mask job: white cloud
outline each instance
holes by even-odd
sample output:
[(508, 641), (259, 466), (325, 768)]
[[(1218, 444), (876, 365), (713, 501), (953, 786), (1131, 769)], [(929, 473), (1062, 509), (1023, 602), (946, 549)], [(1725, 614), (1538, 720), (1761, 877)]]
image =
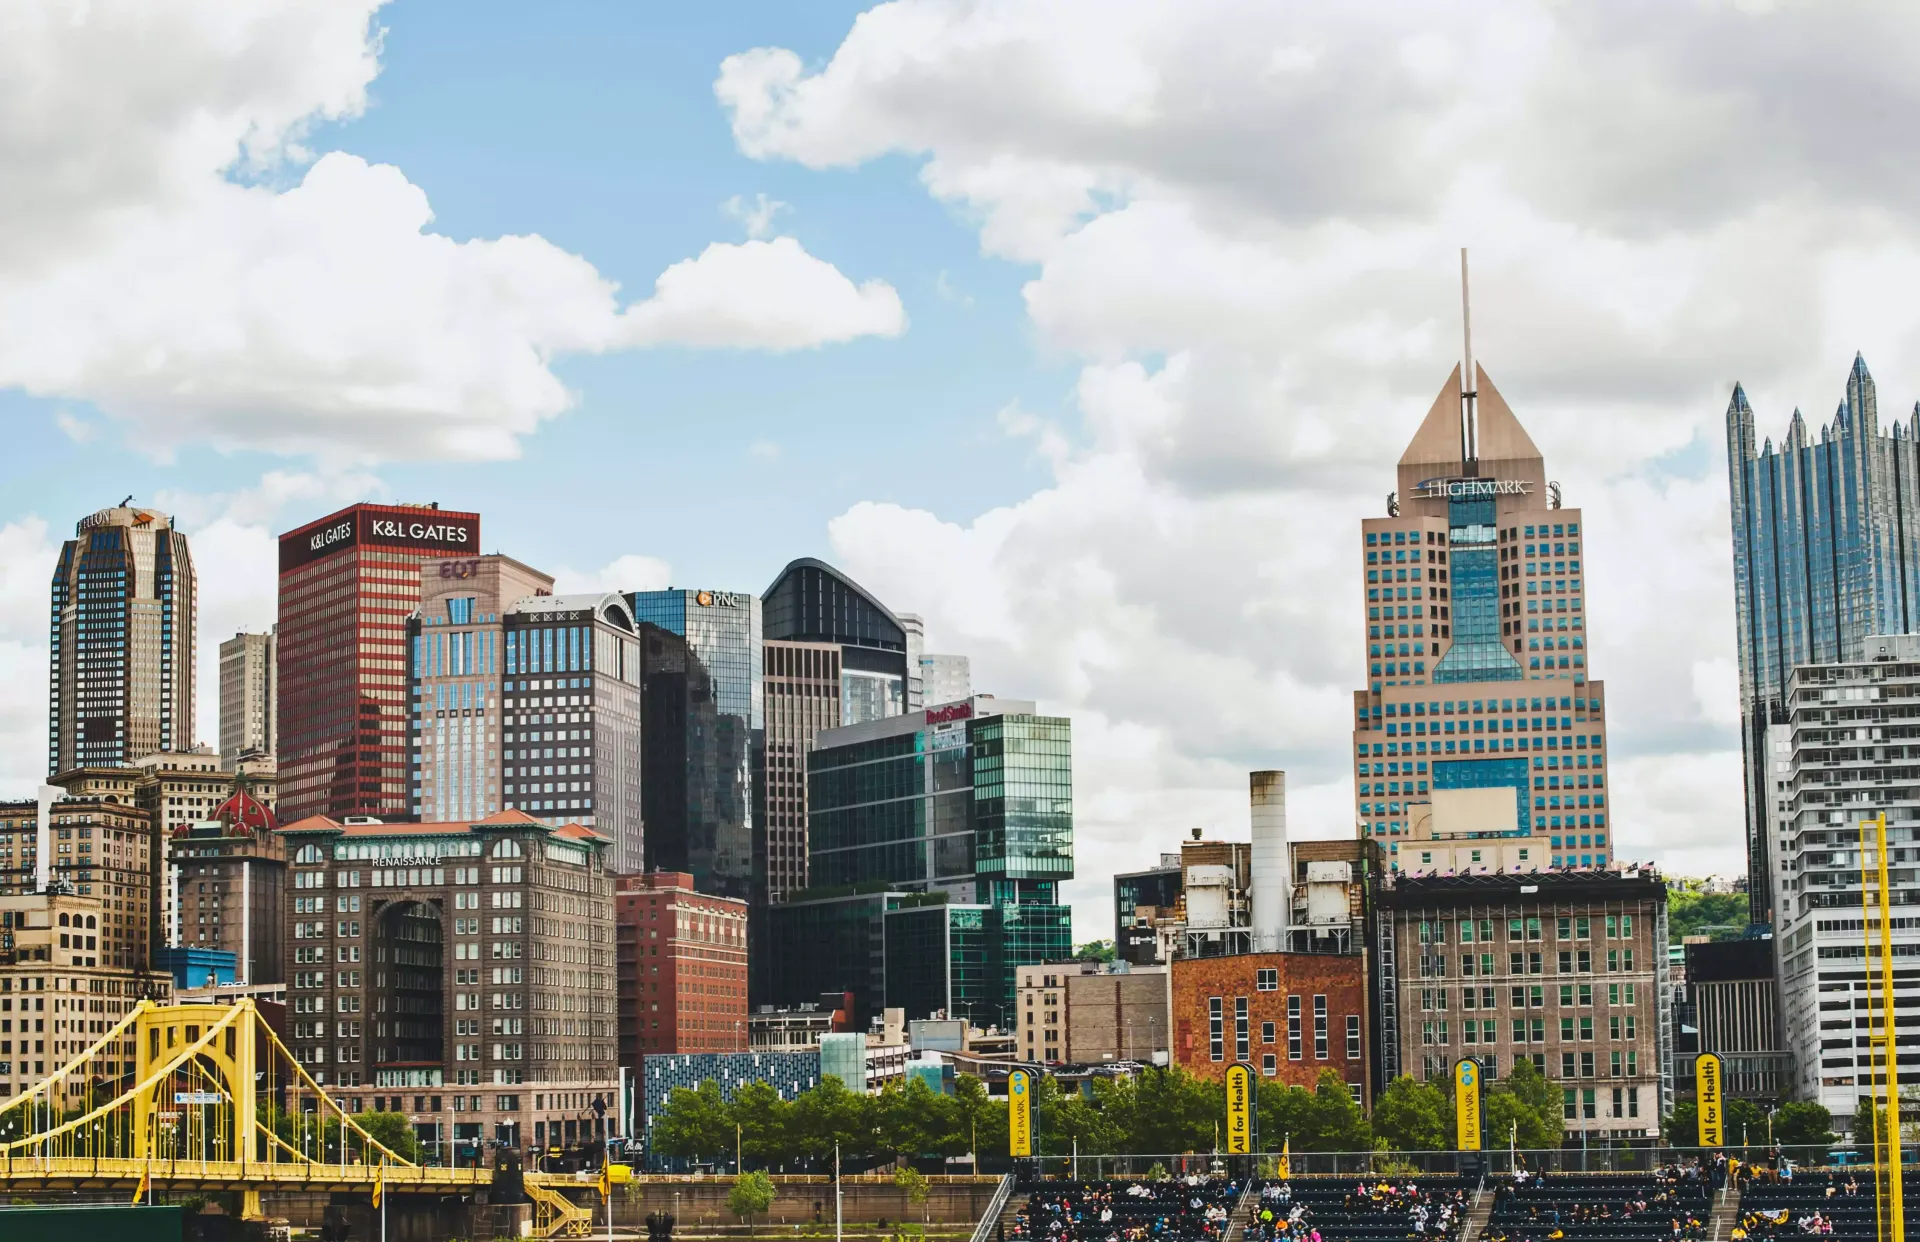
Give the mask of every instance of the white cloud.
[(762, 191), (750, 202), (739, 195), (732, 196), (721, 205), (723, 213), (741, 223), (749, 238), (755, 240), (763, 240), (771, 233), (774, 217), (781, 212), (791, 210), (790, 204), (770, 198)]
[(811, 256), (791, 237), (770, 240), (711, 244), (699, 256), (672, 265), (658, 278), (653, 297), (628, 309), (622, 317), (621, 338), (634, 343), (792, 350), (845, 341), (866, 335), (897, 336), (906, 330), (906, 317), (897, 293), (884, 281), (870, 280), (857, 286), (833, 266)]
[(595, 570), (581, 571), (564, 566), (555, 572), (556, 593), (584, 593), (598, 591), (644, 591), (665, 589), (671, 585), (671, 572), (669, 564), (660, 558), (638, 554), (625, 554)]
[(56, 411), (55, 420), (56, 425), (73, 443), (84, 444), (93, 440), (98, 430), (96, 426), (83, 420), (66, 410)]
[(897, 298), (881, 280), (857, 286), (792, 240), (717, 247), (665, 271), (655, 298), (622, 308), (616, 287), (583, 259), (532, 235), (458, 241), (433, 232), (427, 196), (398, 169), (331, 151), (296, 177), (311, 123), (357, 117), (378, 69), (377, 0), (235, 6), (211, 0), (156, 6), (113, 0), (77, 10), (56, 0), (25, 0), (0, 15), (0, 216), (0, 384), (47, 396), (89, 401), (112, 419), (140, 424), (139, 447), (159, 455), (188, 442), (319, 455), (333, 462), (417, 457), (500, 458), (574, 400), (551, 368), (558, 355), (661, 344), (790, 350), (904, 329)]
[(1029, 266), (1025, 302), (1040, 346), (1079, 360), (1078, 425), (1003, 410), (1002, 427), (1038, 448), (1052, 481), (1029, 498), (970, 517), (859, 503), (830, 524), (834, 553), (880, 596), (925, 614), (932, 647), (970, 652), (981, 688), (1039, 699), (1076, 719), (1083, 936), (1101, 933), (1106, 872), (1147, 861), (1193, 823), (1244, 830), (1244, 770), (1286, 766), (1313, 830), (1345, 834), (1349, 694), (1363, 683), (1362, 584), (1353, 563), (1360, 517), (1382, 512), (1394, 461), (1459, 354), (1457, 246), (1474, 248), (1476, 349), (1588, 521), (1594, 670), (1608, 682), (1622, 848), (1689, 870), (1743, 871), (1722, 413), (1737, 378), (1777, 436), (1794, 404), (1830, 409), (1856, 346), (1881, 367), (1882, 409), (1904, 411), (1917, 391), (1920, 318), (1903, 297), (1920, 255), (1900, 126), (1920, 116), (1908, 64), (1920, 40), (1920, 11), (1681, 3), (1653, 23), (1632, 6), (1574, 10), (1544, 2), (1268, 5), (1249, 0), (897, 1), (866, 11), (822, 65), (774, 47), (727, 57), (714, 85), (743, 153), (824, 170), (904, 154), (929, 192), (978, 229), (983, 252)]

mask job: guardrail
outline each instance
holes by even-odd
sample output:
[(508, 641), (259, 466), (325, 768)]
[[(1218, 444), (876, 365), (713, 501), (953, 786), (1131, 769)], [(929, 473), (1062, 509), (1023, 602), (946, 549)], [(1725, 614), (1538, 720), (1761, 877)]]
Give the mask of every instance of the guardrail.
[(1013, 1192), (1014, 1178), (1011, 1173), (1002, 1177), (993, 1197), (970, 1238), (970, 1242), (987, 1242)]

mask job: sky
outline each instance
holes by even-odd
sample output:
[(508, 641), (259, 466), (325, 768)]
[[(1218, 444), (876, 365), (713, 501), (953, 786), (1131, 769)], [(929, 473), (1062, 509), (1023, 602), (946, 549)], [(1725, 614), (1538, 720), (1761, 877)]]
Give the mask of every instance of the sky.
[(218, 641), (274, 621), (274, 536), (353, 500), (434, 501), (483, 513), (483, 542), (580, 586), (763, 589), (793, 557), (826, 557), (896, 609), (925, 616), (929, 649), (970, 655), (976, 687), (1074, 720), (1078, 938), (1110, 929), (1110, 873), (1147, 864), (1193, 828), (1245, 838), (1247, 770), (1286, 769), (1296, 836), (1350, 834), (1349, 695), (1364, 683), (1359, 519), (1383, 513), (1396, 459), (1460, 354), (1458, 248), (1472, 249), (1475, 351), (1588, 521), (1591, 668), (1608, 683), (1617, 851), (1688, 875), (1743, 870), (1724, 410), (1737, 380), (1775, 437), (1797, 406), (1823, 422), (1863, 352), (1890, 418), (1920, 396), (1920, 240), (1912, 159), (1920, 8), (1892, 3), (1268, 3), (1258, 0), (710, 4), (14, 0), (0, 14), (0, 795), (24, 795), (45, 765), (47, 580), (74, 521), (127, 495), (176, 515), (200, 573), (199, 729), (216, 742)]

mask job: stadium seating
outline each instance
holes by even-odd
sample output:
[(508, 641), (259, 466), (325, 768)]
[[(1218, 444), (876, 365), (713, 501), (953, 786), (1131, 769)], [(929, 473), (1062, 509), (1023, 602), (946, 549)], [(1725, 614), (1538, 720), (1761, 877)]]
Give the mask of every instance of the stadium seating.
[(1219, 1242), (1245, 1183), (1222, 1178), (1203, 1178), (1195, 1176), (1149, 1181), (1047, 1181), (1034, 1190), (1016, 1218), (1010, 1236), (1023, 1242)]

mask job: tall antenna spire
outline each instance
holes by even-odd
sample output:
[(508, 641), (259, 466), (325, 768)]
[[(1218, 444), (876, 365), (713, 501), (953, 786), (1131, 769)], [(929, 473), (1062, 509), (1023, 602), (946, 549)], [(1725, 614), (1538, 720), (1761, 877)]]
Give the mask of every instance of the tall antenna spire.
[(1460, 250), (1464, 349), (1462, 382), (1461, 436), (1463, 461), (1467, 475), (1478, 475), (1476, 402), (1477, 388), (1471, 341), (1471, 326), (1468, 259), (1467, 247)]

